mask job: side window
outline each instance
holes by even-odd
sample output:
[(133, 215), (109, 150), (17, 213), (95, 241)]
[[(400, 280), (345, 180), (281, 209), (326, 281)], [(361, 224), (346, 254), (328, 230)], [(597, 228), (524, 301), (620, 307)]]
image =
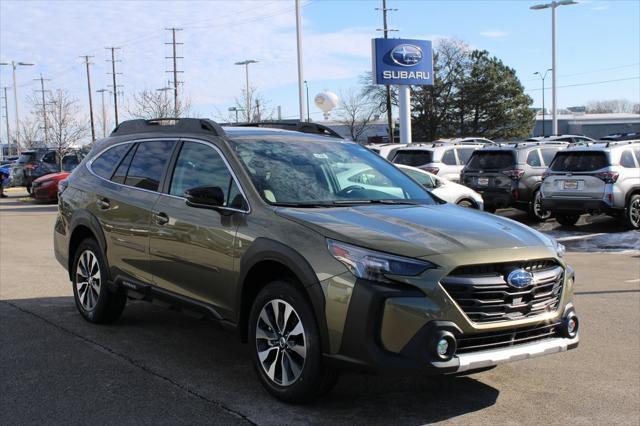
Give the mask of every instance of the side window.
[(545, 166), (549, 166), (553, 160), (557, 151), (558, 150), (552, 149), (541, 149), (541, 152), (544, 163)]
[(540, 167), (541, 165), (540, 157), (539, 153), (537, 149), (530, 151), (527, 156), (527, 161), (526, 159), (527, 164), (533, 167)]
[(445, 151), (442, 157), (442, 162), (447, 165), (457, 165), (456, 161), (454, 149), (450, 149), (446, 151)]
[(432, 179), (429, 175), (412, 170), (406, 170), (404, 169), (402, 170), (419, 183), (426, 188), (431, 189), (435, 187), (434, 181)]
[(636, 167), (633, 156), (632, 152), (629, 150), (624, 150), (621, 155), (620, 164), (622, 167), (629, 168), (634, 168)]
[(108, 149), (92, 161), (91, 166), (92, 171), (99, 176), (109, 180), (113, 171), (121, 159), (127, 152), (130, 147), (128, 144), (122, 144)]
[(182, 147), (174, 169), (169, 194), (183, 197), (186, 190), (197, 187), (207, 186), (221, 188), (225, 195), (224, 206), (242, 208), (244, 204), (244, 200), (223, 159), (217, 151), (210, 146), (194, 142), (185, 142)]
[(56, 152), (54, 151), (50, 151), (43, 156), (42, 161), (42, 162), (51, 164), (55, 164), (56, 162)]
[(174, 141), (150, 141), (139, 143), (130, 165), (125, 181), (125, 185), (136, 187), (153, 191), (157, 191), (165, 168), (169, 160), (174, 145)]
[(124, 184), (133, 156), (136, 150), (136, 144), (126, 145), (131, 148), (124, 158), (120, 163), (113, 175), (111, 179), (112, 181), (117, 183)]
[(460, 162), (462, 165), (466, 165), (466, 164), (471, 156), (475, 150), (474, 148), (460, 148), (456, 151), (458, 151), (458, 155)]

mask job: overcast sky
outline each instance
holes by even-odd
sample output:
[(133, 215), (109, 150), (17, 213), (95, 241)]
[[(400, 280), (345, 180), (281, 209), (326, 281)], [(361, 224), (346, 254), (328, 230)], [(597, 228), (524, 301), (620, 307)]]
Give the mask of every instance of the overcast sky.
[[(250, 57), (261, 62), (251, 66), (251, 82), (269, 101), (271, 108), (281, 104), (284, 117), (297, 116), (297, 83), (294, 0), (258, 1), (26, 1), (1, 0), (0, 5), (0, 55), (2, 62), (14, 60), (34, 62), (37, 66), (18, 69), (18, 84), (21, 98), (31, 94), (37, 87), (34, 79), (43, 73), (49, 89), (66, 88), (86, 105), (86, 76), (79, 55), (93, 55), (92, 82), (94, 90), (110, 85), (107, 45), (121, 47), (118, 56), (119, 80), (126, 95), (145, 88), (154, 89), (166, 86), (170, 67), (167, 27), (181, 27), (177, 40), (185, 44), (179, 48), (181, 78), (195, 110), (201, 115), (217, 118), (233, 105), (244, 84), (244, 71), (233, 63)], [(561, 107), (580, 105), (596, 99), (624, 98), (640, 103), (640, 0), (581, 1), (579, 5), (558, 8), (558, 102)], [(445, 37), (456, 37), (476, 48), (486, 49), (514, 68), (538, 107), (541, 102), (540, 80), (532, 74), (551, 67), (550, 10), (532, 11), (528, 8), (537, 2), (524, 0), (502, 1), (406, 1), (388, 0), (388, 7), (398, 8), (389, 15), (390, 26), (398, 29), (393, 36), (436, 40)], [(315, 0), (303, 2), (303, 42), (305, 77), (309, 82), (311, 97), (325, 88), (338, 93), (358, 84), (358, 76), (371, 68), (370, 40), (381, 26), (380, 1), (336, 1)], [(1, 85), (12, 86), (10, 67), (2, 67)], [(311, 105), (312, 118), (321, 119), (321, 112)], [(29, 110), (23, 100), (23, 111)]]

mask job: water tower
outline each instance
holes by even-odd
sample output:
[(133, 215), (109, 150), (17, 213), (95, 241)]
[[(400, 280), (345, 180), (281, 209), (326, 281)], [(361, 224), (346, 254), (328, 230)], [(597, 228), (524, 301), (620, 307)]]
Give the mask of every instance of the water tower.
[(327, 120), (329, 119), (331, 111), (338, 105), (338, 97), (335, 93), (325, 90), (315, 96), (314, 101), (315, 105), (322, 111), (323, 111), (324, 119)]

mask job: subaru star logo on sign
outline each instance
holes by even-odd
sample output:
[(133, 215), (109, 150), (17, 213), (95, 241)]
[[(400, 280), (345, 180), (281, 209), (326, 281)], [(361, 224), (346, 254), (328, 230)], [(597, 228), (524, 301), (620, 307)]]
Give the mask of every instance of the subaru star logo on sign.
[(517, 269), (510, 272), (507, 277), (507, 283), (513, 287), (518, 288), (523, 288), (529, 286), (533, 281), (533, 275), (529, 272), (523, 269)]
[(433, 85), (432, 56), (431, 41), (400, 39), (374, 39), (372, 44), (373, 50), (373, 73), (376, 84), (403, 85)]

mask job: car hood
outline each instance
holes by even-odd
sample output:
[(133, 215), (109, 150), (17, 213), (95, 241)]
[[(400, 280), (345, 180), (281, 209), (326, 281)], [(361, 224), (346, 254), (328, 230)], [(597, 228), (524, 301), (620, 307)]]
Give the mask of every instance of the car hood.
[(297, 208), (277, 208), (277, 214), (313, 229), (327, 237), (385, 252), (411, 257), (422, 257), (455, 252), (540, 246), (552, 246), (551, 239), (526, 226), (505, 218), (475, 210), (448, 204), (415, 206), (369, 205), (349, 207), (305, 209)]
[(66, 178), (71, 174), (67, 172), (56, 172), (58, 173), (53, 173), (44, 175), (34, 180), (34, 182), (40, 182), (52, 180), (56, 180), (58, 181), (62, 180)]

